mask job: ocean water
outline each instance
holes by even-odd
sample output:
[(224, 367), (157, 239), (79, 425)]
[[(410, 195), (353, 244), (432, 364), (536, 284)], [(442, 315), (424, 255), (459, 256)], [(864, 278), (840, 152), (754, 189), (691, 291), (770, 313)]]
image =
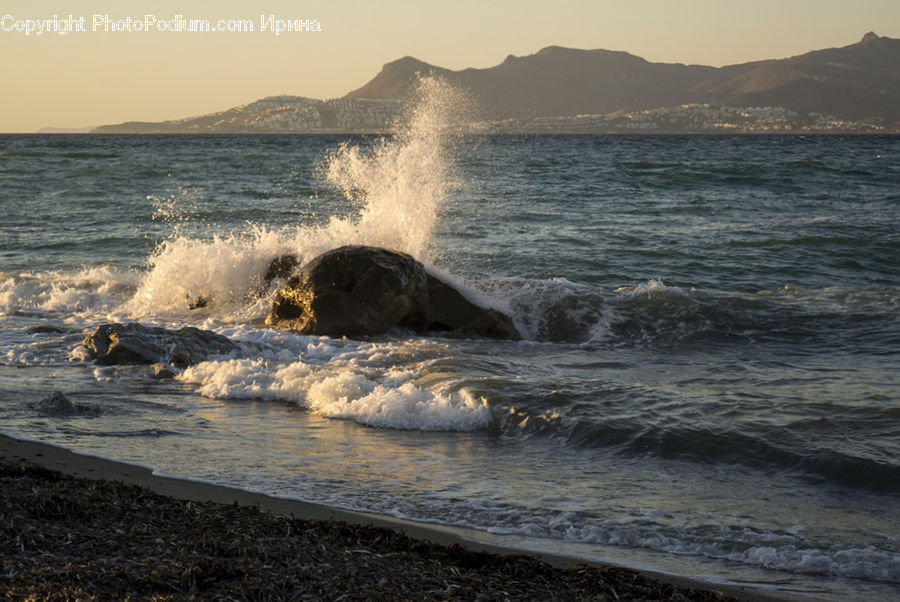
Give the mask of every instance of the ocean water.
[[(392, 137), (0, 135), (0, 429), (7, 433), (153, 467), (162, 473), (407, 519), (472, 529), (479, 540), (831, 599), (898, 600), (900, 565), (900, 138), (869, 136), (483, 136), (449, 127), (462, 99), (436, 83)], [(484, 304), (509, 312), (524, 336), (515, 342), (418, 335), (402, 331), (357, 340), (304, 336), (262, 326), (275, 287), (259, 295), (259, 280), (271, 258), (288, 251), (306, 259), (347, 242), (380, 245), (411, 253)], [(154, 380), (145, 366), (96, 367), (79, 344), (98, 324), (113, 321), (208, 328), (243, 344), (242, 351), (188, 368), (169, 381)], [(40, 401), (58, 389), (86, 410), (78, 416), (55, 416)], [(208, 307), (190, 310), (191, 299), (210, 298)]]

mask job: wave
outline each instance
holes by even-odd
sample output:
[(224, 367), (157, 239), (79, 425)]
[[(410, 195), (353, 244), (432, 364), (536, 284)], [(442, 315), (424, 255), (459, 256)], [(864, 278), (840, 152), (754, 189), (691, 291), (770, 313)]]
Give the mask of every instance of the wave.
[[(804, 526), (798, 525), (786, 530), (768, 530), (739, 525), (717, 524), (681, 524), (676, 518), (660, 510), (650, 510), (640, 515), (604, 517), (578, 512), (536, 510), (516, 505), (490, 502), (467, 503), (460, 500), (453, 505), (440, 507), (440, 514), (433, 517), (436, 522), (476, 529), (499, 535), (514, 535), (598, 546), (610, 546), (707, 559), (798, 574), (847, 578), (886, 583), (900, 583), (900, 552), (888, 546), (840, 544), (804, 535)], [(413, 502), (392, 500), (391, 507), (382, 510), (401, 518), (419, 517), (430, 514), (429, 509)]]
[(352, 420), (366, 426), (410, 430), (451, 431), (469, 431), (487, 427), (494, 419), (485, 398), (474, 393), (461, 384), (465, 378), (460, 374), (430, 371), (432, 364), (446, 353), (446, 347), (424, 339), (365, 342), (344, 341), (298, 335), (265, 333), (261, 336), (245, 330), (243, 336), (251, 336), (259, 343), (268, 343), (270, 351), (256, 358), (204, 362), (188, 368), (176, 377), (179, 381), (197, 386), (197, 392), (208, 397), (240, 399), (274, 399), (292, 402), (325, 417)]
[[(278, 227), (250, 223), (240, 231), (202, 236), (186, 234), (199, 212), (192, 191), (183, 187), (169, 196), (150, 199), (157, 205), (154, 217), (172, 224), (172, 234), (154, 249), (143, 273), (100, 267), (74, 272), (0, 274), (0, 311), (79, 315), (80, 323), (124, 318), (166, 326), (190, 324), (247, 337), (266, 338), (254, 329), (268, 311), (277, 281), (266, 287), (262, 277), (271, 259), (289, 253), (304, 261), (344, 243), (384, 246), (409, 253), (465, 290), (471, 299), (511, 314), (526, 343), (541, 342), (594, 349), (633, 348), (707, 350), (716, 346), (787, 344), (798, 348), (810, 345), (889, 352), (899, 344), (896, 326), (897, 289), (785, 289), (739, 293), (685, 289), (654, 280), (607, 289), (562, 278), (530, 279), (512, 276), (471, 281), (441, 271), (439, 249), (434, 249), (433, 231), (447, 201), (461, 185), (454, 164), (454, 142), (462, 133), (456, 125), (470, 104), (466, 96), (439, 79), (427, 78), (419, 82), (420, 101), (390, 137), (338, 145), (321, 160), (318, 173), (334, 194), (320, 203), (335, 202), (345, 209), (320, 222)], [(323, 415), (351, 419), (370, 426), (439, 430), (471, 430), (497, 424), (491, 413), (491, 397), (477, 393), (478, 380), (455, 374), (435, 377), (427, 344), (404, 333), (393, 333), (371, 349), (366, 342), (356, 343), (353, 362), (331, 339), (296, 338), (291, 351), (212, 362), (190, 368), (178, 377), (209, 396), (269, 398), (292, 401)], [(397, 335), (408, 341), (417, 363), (395, 358), (404, 368), (378, 365), (372, 358), (382, 354), (393, 358)], [(35, 363), (40, 354), (18, 340), (4, 356), (12, 363)], [(670, 430), (625, 437), (634, 446), (668, 438)], [(318, 363), (311, 349), (318, 344), (328, 351), (325, 363)], [(680, 436), (660, 449), (676, 449)], [(537, 211), (531, 217), (549, 219), (550, 213)]]
[(889, 349), (896, 342), (896, 314), (900, 289), (887, 287), (858, 289), (838, 286), (807, 290), (790, 287), (746, 293), (709, 292), (666, 285), (658, 280), (606, 290), (560, 278), (549, 280), (507, 278), (477, 283), (488, 295), (498, 298), (511, 314), (527, 340), (621, 347), (667, 347), (695, 345), (700, 347), (719, 344), (792, 343), (804, 345), (820, 343), (832, 348), (841, 346)]
[(896, 420), (896, 410), (887, 409), (868, 412), (864, 418), (848, 416), (849, 409), (833, 408), (827, 413), (831, 418), (827, 427), (804, 429), (799, 425), (752, 424), (750, 420), (735, 413), (733, 424), (729, 426), (718, 422), (709, 424), (670, 415), (660, 416), (653, 407), (642, 407), (639, 401), (623, 402), (616, 412), (605, 418), (570, 416), (572, 409), (556, 411), (547, 408), (548, 399), (541, 399), (539, 403), (509, 406), (504, 413), (495, 411), (499, 418), (496, 427), (505, 436), (514, 438), (538, 436), (561, 442), (567, 447), (607, 449), (624, 457), (650, 456), (699, 464), (742, 466), (750, 470), (777, 471), (808, 482), (825, 483), (883, 493), (900, 493), (900, 466), (896, 459), (899, 450), (887, 446), (851, 447), (833, 441), (835, 430), (844, 430), (863, 437), (858, 423), (865, 419), (873, 432), (890, 427)]

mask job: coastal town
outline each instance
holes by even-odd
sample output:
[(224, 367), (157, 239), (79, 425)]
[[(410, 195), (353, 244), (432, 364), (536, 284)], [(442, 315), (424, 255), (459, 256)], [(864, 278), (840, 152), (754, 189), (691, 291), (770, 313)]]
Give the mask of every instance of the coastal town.
[(816, 113), (801, 114), (781, 107), (736, 107), (706, 104), (685, 104), (677, 106), (637, 111), (557, 117), (539, 117), (527, 119), (510, 119), (482, 124), (486, 131), (494, 133), (639, 133), (878, 133), (897, 132), (896, 128), (886, 127), (883, 119), (874, 118), (853, 121)]
[(387, 131), (402, 113), (404, 105), (403, 101), (384, 99), (354, 99), (346, 98), (322, 100), (296, 96), (272, 96), (227, 110), (201, 116), (154, 123), (142, 122), (129, 122), (95, 128), (92, 133), (178, 133), (195, 134), (228, 133), (264, 134), (277, 133), (379, 133)]

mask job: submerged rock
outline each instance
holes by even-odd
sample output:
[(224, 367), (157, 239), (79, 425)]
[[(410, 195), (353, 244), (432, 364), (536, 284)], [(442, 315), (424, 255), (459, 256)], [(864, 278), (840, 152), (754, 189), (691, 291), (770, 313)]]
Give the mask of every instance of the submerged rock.
[(361, 246), (344, 246), (322, 254), (305, 265), (277, 293), (266, 321), (269, 326), (318, 335), (349, 336), (382, 334), (395, 327), (407, 328), (420, 332), (430, 331), (455, 332), (467, 335), (518, 340), (519, 335), (509, 317), (498, 311), (480, 307), (469, 301), (456, 289), (426, 272), (424, 265), (406, 254), (375, 247)]
[(239, 349), (238, 345), (226, 337), (212, 332), (190, 327), (173, 330), (157, 327), (149, 327), (138, 324), (105, 324), (100, 326), (81, 343), (93, 356), (97, 363), (102, 365), (123, 364), (145, 364), (168, 363), (181, 367), (198, 363), (211, 357), (230, 353)]
[(34, 407), (42, 413), (57, 416), (70, 415), (74, 415), (78, 414), (78, 410), (74, 404), (60, 391), (56, 391), (39, 402)]

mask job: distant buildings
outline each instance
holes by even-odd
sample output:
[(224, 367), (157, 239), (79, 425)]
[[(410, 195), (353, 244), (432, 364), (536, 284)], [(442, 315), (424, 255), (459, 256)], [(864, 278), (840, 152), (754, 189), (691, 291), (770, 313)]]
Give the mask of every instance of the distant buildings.
[(882, 120), (874, 119), (855, 121), (841, 120), (834, 117), (815, 113), (803, 115), (781, 107), (735, 107), (704, 104), (686, 104), (677, 106), (629, 112), (561, 117), (538, 117), (526, 119), (510, 119), (479, 124), (481, 131), (496, 133), (752, 133), (875, 133), (887, 131)]
[(334, 99), (325, 101), (295, 96), (272, 96), (224, 111), (201, 116), (157, 123), (129, 122), (117, 125), (103, 126), (94, 130), (95, 133), (337, 133), (376, 133), (389, 130), (391, 126), (402, 114), (404, 103), (396, 100), (368, 99)]
[[(898, 132), (896, 127), (886, 128), (883, 120), (873, 119), (850, 121), (816, 113), (802, 115), (782, 107), (736, 107), (705, 104), (686, 104), (677, 106), (635, 111), (553, 117), (537, 117), (484, 121), (473, 124), (475, 131), (486, 133), (861, 133)], [(273, 96), (221, 112), (196, 117), (157, 123), (132, 122), (98, 128), (94, 131), (100, 133), (378, 133), (390, 131), (393, 124), (403, 115), (405, 103), (397, 100), (344, 98), (325, 101), (295, 96)]]

